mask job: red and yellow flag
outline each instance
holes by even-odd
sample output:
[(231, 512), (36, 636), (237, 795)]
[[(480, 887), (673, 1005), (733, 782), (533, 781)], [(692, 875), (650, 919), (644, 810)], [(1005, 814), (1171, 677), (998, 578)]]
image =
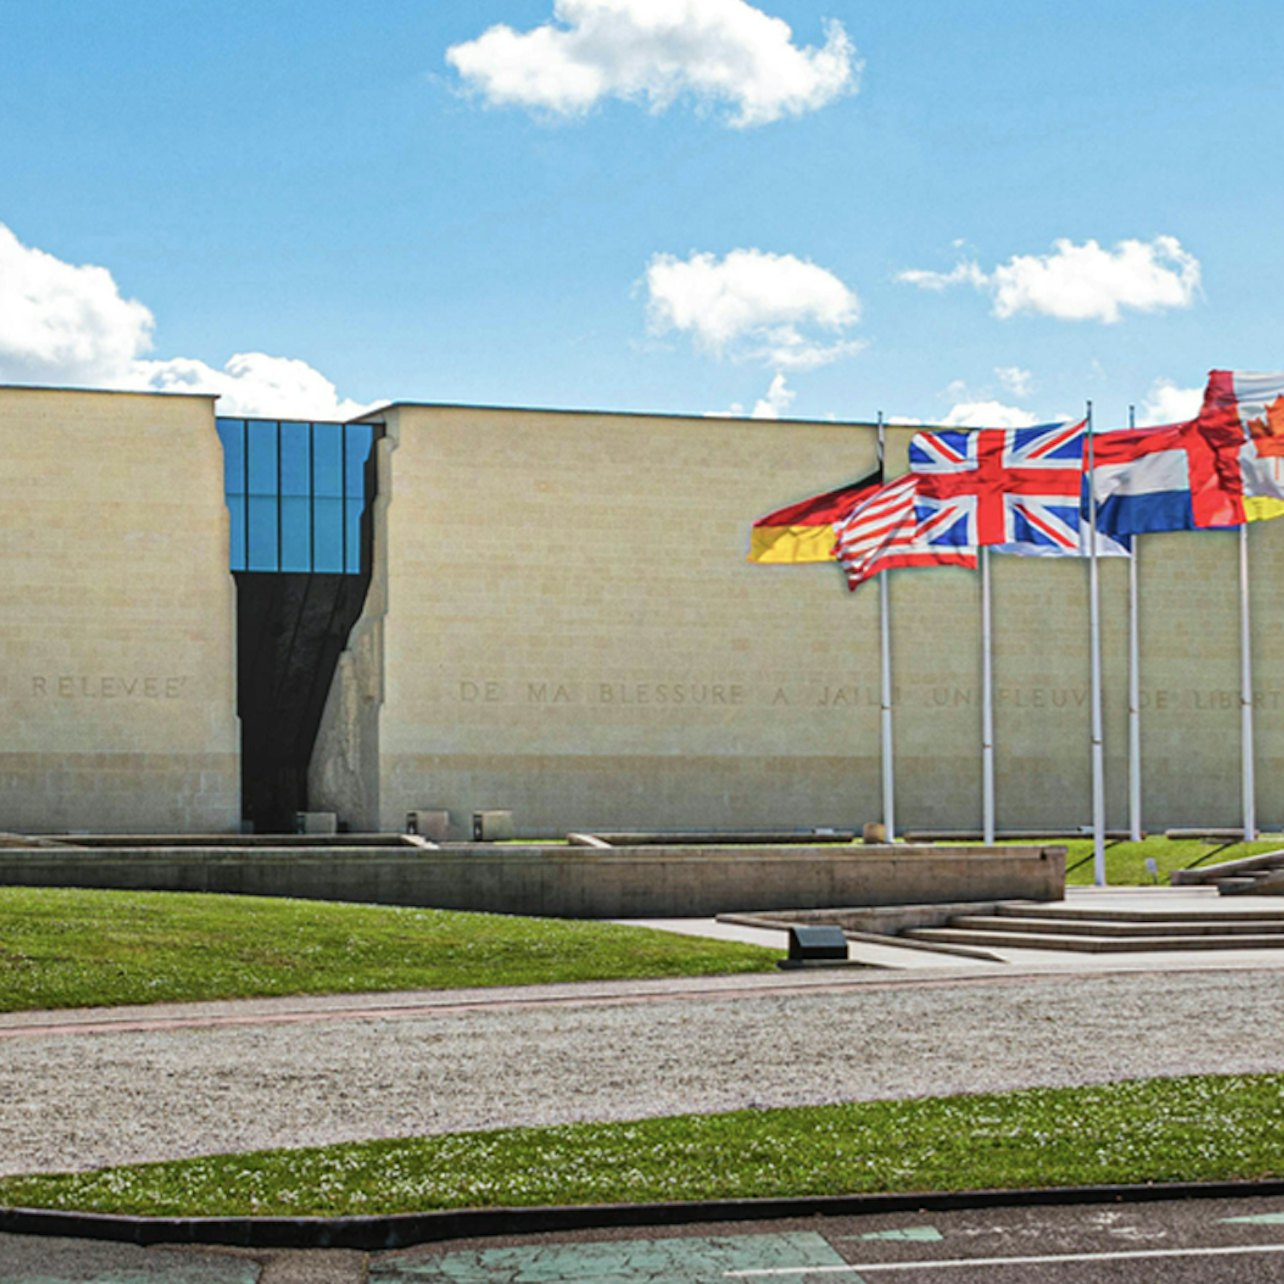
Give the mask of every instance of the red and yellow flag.
[(767, 564), (793, 564), (816, 563), (835, 560), (835, 525), (845, 520), (857, 506), (870, 497), (882, 484), (881, 470), (877, 470), (860, 480), (838, 489), (800, 501), (758, 519), (752, 526), (749, 561)]
[(1200, 415), (1191, 425), (1187, 447), (1190, 457), (1193, 504), (1196, 526), (1229, 526), (1284, 516), (1284, 374), (1213, 370), (1210, 374)]

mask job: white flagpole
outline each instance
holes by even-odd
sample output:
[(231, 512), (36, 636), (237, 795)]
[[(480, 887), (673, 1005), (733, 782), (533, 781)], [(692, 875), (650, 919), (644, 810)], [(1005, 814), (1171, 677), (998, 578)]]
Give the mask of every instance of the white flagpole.
[(1241, 712), (1243, 825), (1245, 842), (1255, 838), (1257, 833), (1255, 801), (1254, 745), (1252, 667), (1250, 625), (1248, 541), (1248, 527), (1246, 522), (1239, 527), (1240, 626), (1241, 636)]
[(983, 546), (980, 550), (982, 605), (982, 770), (983, 841), (987, 846), (995, 843), (995, 809), (992, 635), (990, 549)]
[[(1138, 562), (1140, 545), (1135, 535), (1128, 561), (1129, 569), (1129, 831), (1131, 841), (1139, 843), (1142, 839), (1140, 687), (1139, 606), (1139, 579)], [(1135, 428), (1135, 406), (1129, 406), (1129, 428)]]
[[(880, 656), (881, 678), (880, 720), (882, 788), (882, 804), (884, 840), (890, 843), (895, 839), (894, 789), (894, 771), (890, 621), (889, 573), (885, 570), (878, 575), (880, 595)], [(884, 467), (884, 419), (881, 410), (878, 414), (878, 458), (880, 470)]]
[[(1105, 864), (1104, 832), (1105, 826), (1103, 730), (1101, 678), (1100, 614), (1095, 485), (1090, 485), (1089, 524), (1090, 546), (1089, 571), (1091, 683), (1091, 758), (1092, 780), (1092, 822), (1094, 849), (1094, 881), (1097, 886), (1105, 886), (1107, 882)], [(1092, 402), (1088, 401), (1086, 410), (1088, 467), (1091, 476), (1094, 465)]]

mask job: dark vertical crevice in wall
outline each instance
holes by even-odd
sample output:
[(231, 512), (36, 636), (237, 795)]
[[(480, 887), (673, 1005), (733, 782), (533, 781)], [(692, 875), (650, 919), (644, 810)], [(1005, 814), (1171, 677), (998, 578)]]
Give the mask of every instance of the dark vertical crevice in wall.
[(330, 685), (349, 634), (362, 610), (370, 575), (267, 573), (240, 573), (236, 575), (238, 604), (238, 707), (242, 728), (243, 812), (258, 832), (292, 832), (295, 812), (307, 809), (307, 771)]

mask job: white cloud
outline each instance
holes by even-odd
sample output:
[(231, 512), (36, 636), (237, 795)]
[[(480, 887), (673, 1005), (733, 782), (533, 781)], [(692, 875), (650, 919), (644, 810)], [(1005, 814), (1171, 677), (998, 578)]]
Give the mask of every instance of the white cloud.
[(214, 393), (219, 397), (217, 408), (220, 414), (238, 416), (261, 416), (318, 420), (350, 419), (366, 412), (376, 402), (366, 405), (339, 396), (333, 382), (302, 360), (256, 353), (235, 353), (220, 371), (199, 360), (180, 358), (164, 361), (137, 361), (114, 383), (116, 387), (165, 392)]
[(1014, 395), (1020, 397), (1027, 397), (1032, 390), (1033, 384), (1032, 372), (1016, 366), (1009, 367), (995, 367), (995, 374), (1005, 389)]
[(764, 397), (756, 402), (751, 413), (751, 418), (766, 419), (777, 419), (787, 410), (795, 398), (796, 393), (787, 387), (784, 372), (776, 372)]
[(1202, 404), (1204, 389), (1200, 388), (1181, 388), (1164, 378), (1155, 381), (1146, 400), (1137, 414), (1137, 426), (1150, 426), (1185, 422), (1197, 416)]
[(1005, 319), (1024, 312), (1068, 320), (1096, 320), (1110, 325), (1119, 321), (1125, 311), (1152, 312), (1191, 306), (1200, 286), (1200, 264), (1173, 236), (1158, 236), (1153, 241), (1123, 240), (1109, 251), (1092, 239), (1078, 246), (1066, 238), (1055, 241), (1051, 255), (1016, 255), (987, 274), (974, 261), (961, 262), (947, 274), (912, 268), (897, 275), (899, 281), (937, 291), (964, 283), (992, 294), (994, 316)]
[(957, 403), (940, 422), (941, 427), (956, 427), (1020, 428), (1033, 426), (1039, 422), (1036, 416), (1023, 409), (992, 400)]
[(924, 269), (909, 269), (898, 273), (896, 280), (901, 282), (938, 292), (957, 284), (969, 284), (982, 289), (989, 284), (990, 279), (974, 261), (962, 261), (946, 274)]
[[(756, 360), (778, 370), (808, 370), (856, 353), (864, 343), (841, 336), (841, 332), (859, 319), (859, 297), (830, 271), (789, 254), (780, 255), (752, 249), (736, 249), (720, 260), (708, 253), (693, 253), (686, 261), (667, 254), (653, 255), (645, 274), (649, 326), (654, 334), (674, 330), (690, 335), (698, 347), (717, 356)], [(837, 333), (838, 338), (824, 339), (813, 331)]]
[(195, 358), (150, 359), (144, 355), (152, 348), (153, 314), (141, 301), (123, 298), (109, 270), (97, 265), (74, 266), (38, 249), (23, 245), (9, 229), (0, 223), (0, 381), (105, 387), (123, 390), (215, 393), (220, 397), (216, 408), (223, 414), (323, 419), (350, 418), (370, 408), (339, 397), (333, 383), (304, 361), (258, 353), (236, 353), (220, 371)]
[(704, 417), (723, 418), (734, 417), (738, 418), (777, 419), (785, 412), (795, 399), (796, 393), (787, 386), (785, 373), (778, 371), (773, 377), (768, 389), (764, 396), (756, 401), (747, 417), (743, 402), (733, 402), (726, 410), (711, 410), (703, 412)]
[(1174, 237), (1162, 236), (1148, 243), (1132, 240), (1121, 241), (1111, 253), (1090, 240), (1079, 247), (1064, 239), (1055, 242), (1055, 253), (1048, 256), (1017, 256), (995, 270), (995, 314), (1003, 318), (1027, 311), (1073, 320), (1096, 319), (1108, 324), (1119, 321), (1123, 308), (1144, 312), (1191, 306), (1200, 280), (1200, 264)]
[(783, 327), (770, 333), (770, 345), (761, 353), (765, 365), (797, 371), (811, 370), (857, 354), (867, 347), (866, 340), (842, 340), (827, 344), (810, 341), (791, 327)]
[(108, 378), (150, 348), (154, 317), (142, 303), (122, 297), (108, 269), (91, 265), (73, 265), (41, 250), (23, 245), (10, 229), (0, 223), (0, 379), (24, 382), (91, 382)]
[(518, 106), (562, 117), (581, 115), (605, 97), (645, 101), (655, 113), (687, 94), (702, 105), (720, 104), (729, 107), (728, 123), (737, 127), (753, 126), (814, 110), (857, 88), (861, 64), (841, 23), (827, 22), (823, 47), (796, 47), (789, 25), (742, 0), (555, 0), (551, 21), (523, 33), (503, 24), (493, 25), (474, 40), (452, 46), (445, 56), (466, 84), (492, 104)]

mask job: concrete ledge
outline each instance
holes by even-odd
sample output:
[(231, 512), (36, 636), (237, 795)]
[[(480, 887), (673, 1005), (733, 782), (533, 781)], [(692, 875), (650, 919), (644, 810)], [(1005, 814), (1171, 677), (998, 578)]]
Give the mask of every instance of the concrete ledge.
[[(1017, 829), (997, 831), (996, 839), (1006, 843), (1063, 842), (1069, 839), (1080, 839), (1093, 837), (1090, 826), (1079, 830), (1033, 829)], [(907, 830), (902, 836), (909, 843), (946, 842), (962, 842), (979, 843), (983, 841), (983, 829), (964, 829), (944, 830)], [(1131, 837), (1131, 831), (1126, 829), (1106, 829), (1103, 835), (1109, 841), (1128, 841)]]
[(719, 915), (722, 920), (740, 922), (747, 926), (787, 927), (797, 923), (820, 924), (835, 924), (845, 931), (870, 935), (892, 936), (908, 928), (944, 925), (957, 916), (968, 914), (994, 914), (1003, 900), (982, 901), (969, 899), (965, 901), (941, 901), (928, 903), (863, 905), (816, 909), (778, 909), (767, 915), (750, 916), (733, 914)]
[(346, 1248), (376, 1252), (451, 1239), (492, 1237), (596, 1228), (686, 1226), (718, 1222), (775, 1220), (819, 1216), (861, 1216), (973, 1209), (1148, 1203), (1185, 1199), (1271, 1198), (1284, 1194), (1284, 1180), (1267, 1179), (1256, 1181), (1221, 1181), (894, 1193), (851, 1194), (618, 1205), (542, 1206), (462, 1209), (363, 1217), (163, 1218), (0, 1207), (0, 1233), (80, 1238), (145, 1245), (207, 1244), (255, 1248)]
[(21, 837), (6, 846), (41, 847), (45, 846), (105, 849), (139, 849), (200, 848), (241, 849), (361, 847), (392, 848), (415, 845), (414, 836), (400, 833), (367, 833), (353, 834), (337, 833), (332, 835), (320, 834), (84, 834), (61, 836)]
[(685, 846), (596, 849), (582, 847), (510, 844), (472, 844), (438, 849), (341, 846), (230, 849), (221, 845), (182, 847), (0, 850), (0, 884), (214, 892), (433, 907), (567, 918), (702, 917), (791, 906), (799, 909), (1013, 900), (1053, 901), (1064, 897), (1065, 852), (1063, 847), (761, 846)]
[(1213, 883), (1220, 879), (1243, 873), (1270, 868), (1284, 861), (1284, 850), (1274, 851), (1222, 862), (1218, 864), (1172, 870), (1169, 875), (1171, 886), (1188, 886)]
[(81, 845), (71, 840), (56, 840), (44, 837), (9, 833), (0, 833), (0, 848), (54, 848), (61, 849), (69, 847), (75, 848)]
[(850, 844), (857, 836), (854, 830), (818, 829), (807, 831), (791, 830), (769, 831), (595, 831), (589, 836), (597, 839), (612, 847), (711, 845), (717, 846)]

